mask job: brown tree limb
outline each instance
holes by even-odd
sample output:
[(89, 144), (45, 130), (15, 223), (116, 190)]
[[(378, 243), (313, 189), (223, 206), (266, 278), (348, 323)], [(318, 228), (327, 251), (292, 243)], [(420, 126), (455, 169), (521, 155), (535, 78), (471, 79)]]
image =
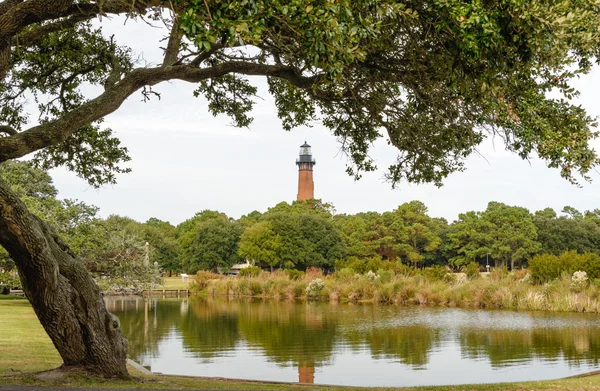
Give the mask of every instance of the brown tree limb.
[(96, 15), (73, 15), (71, 17), (47, 24), (36, 27), (18, 34), (13, 37), (11, 42), (12, 46), (32, 46), (38, 43), (38, 42), (49, 34), (73, 27), (81, 22), (92, 19)]
[(170, 33), (164, 58), (162, 65), (163, 67), (170, 66), (176, 63), (179, 55), (181, 41), (183, 37), (183, 33), (178, 24), (178, 18), (174, 16), (173, 21), (173, 25)]
[(132, 71), (113, 86), (109, 86), (101, 95), (64, 114), (60, 118), (35, 126), (10, 137), (0, 138), (0, 162), (24, 156), (49, 146), (63, 142), (78, 129), (95, 121), (117, 110), (120, 106), (130, 95), (144, 86), (148, 85), (152, 86), (164, 81), (173, 80), (180, 80), (194, 83), (232, 73), (247, 75), (267, 76), (281, 78), (300, 88), (308, 88), (319, 80), (319, 76), (306, 77), (301, 75), (293, 68), (289, 67), (241, 62), (228, 62), (208, 68), (197, 68), (186, 65), (151, 68), (139, 68)]
[(4, 14), (17, 4), (21, 3), (25, 0), (6, 0), (1, 3), (0, 4), (0, 15)]
[(17, 129), (16, 131), (13, 127), (6, 125), (0, 125), (0, 133), (3, 133), (8, 135), (11, 136), (18, 134)]
[(222, 48), (222, 45), (215, 43), (215, 45), (214, 43), (209, 51), (204, 51), (200, 53), (191, 61), (189, 65), (193, 67), (198, 67), (206, 60), (211, 57), (214, 53)]

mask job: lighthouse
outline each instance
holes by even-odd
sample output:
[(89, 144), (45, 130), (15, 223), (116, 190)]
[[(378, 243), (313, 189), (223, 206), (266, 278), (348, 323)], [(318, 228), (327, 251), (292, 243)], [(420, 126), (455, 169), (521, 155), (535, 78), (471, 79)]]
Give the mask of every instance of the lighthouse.
[(314, 198), (313, 166), (317, 163), (312, 157), (311, 148), (306, 142), (300, 146), (300, 150), (299, 157), (296, 161), (296, 165), (298, 166), (298, 187), (297, 200), (305, 200)]

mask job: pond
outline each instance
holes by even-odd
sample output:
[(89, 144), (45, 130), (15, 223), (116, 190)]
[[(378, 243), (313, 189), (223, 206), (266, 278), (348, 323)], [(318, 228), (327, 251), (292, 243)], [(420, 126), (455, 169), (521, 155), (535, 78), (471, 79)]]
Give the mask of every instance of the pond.
[(600, 356), (600, 316), (589, 314), (485, 310), (315, 303), (214, 299), (153, 299), (106, 297), (108, 309), (120, 317), (124, 335), (129, 341), (129, 355), (133, 360), (164, 374), (224, 377), (231, 378), (362, 386), (399, 386), (505, 382), (558, 378), (596, 370)]

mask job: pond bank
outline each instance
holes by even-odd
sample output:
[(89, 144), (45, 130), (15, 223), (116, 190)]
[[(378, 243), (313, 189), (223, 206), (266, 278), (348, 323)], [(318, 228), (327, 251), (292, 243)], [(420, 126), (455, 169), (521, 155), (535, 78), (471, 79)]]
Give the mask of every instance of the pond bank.
[(478, 277), (470, 280), (463, 275), (456, 276), (451, 274), (441, 277), (417, 275), (413, 276), (395, 275), (390, 272), (373, 273), (362, 275), (337, 273), (327, 276), (317, 273), (303, 275), (298, 279), (290, 278), (285, 272), (262, 273), (258, 276), (231, 278), (200, 272), (190, 286), (191, 291), (212, 296), (253, 297), (283, 300), (307, 300), (335, 302), (366, 302), (403, 305), (411, 305), (522, 310), (539, 310), (600, 313), (600, 288), (592, 283), (582, 286), (573, 287), (570, 277), (564, 277), (545, 284), (532, 284), (526, 273), (491, 273), (488, 278)]

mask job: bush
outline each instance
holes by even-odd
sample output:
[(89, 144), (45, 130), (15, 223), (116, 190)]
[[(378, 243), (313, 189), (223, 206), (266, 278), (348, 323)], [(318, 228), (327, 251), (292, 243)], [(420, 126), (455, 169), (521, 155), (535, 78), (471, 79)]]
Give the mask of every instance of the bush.
[(16, 273), (4, 272), (5, 273), (0, 273), (0, 286), (7, 287), (9, 291), (11, 289), (18, 288), (20, 284), (19, 278), (17, 277)]
[(579, 254), (574, 251), (569, 251), (557, 256), (547, 254), (537, 255), (529, 262), (531, 273), (533, 280), (537, 282), (547, 282), (560, 277), (563, 272), (570, 275), (577, 271), (585, 271), (588, 278), (596, 278), (600, 277), (600, 257), (594, 253)]
[(407, 265), (402, 263), (401, 261), (397, 261), (397, 262), (393, 264), (393, 270), (395, 274), (396, 275), (400, 275), (406, 278), (413, 276), (416, 274), (416, 269), (412, 266)]
[(211, 272), (207, 271), (198, 271), (194, 277), (190, 285), (190, 289), (196, 291), (205, 291), (208, 285), (208, 281), (212, 279), (221, 278), (221, 276)]
[(294, 269), (287, 269), (289, 270), (285, 270), (285, 272), (290, 280), (294, 280), (297, 281), (303, 279), (305, 275), (305, 272)]
[(431, 281), (439, 281), (443, 280), (447, 273), (447, 268), (444, 266), (437, 265), (435, 266), (429, 267), (422, 270), (421, 273), (425, 278)]
[(373, 271), (369, 270), (366, 274), (366, 277), (369, 281), (373, 282), (378, 280), (379, 278), (379, 276), (375, 273)]
[(160, 278), (158, 270), (152, 266), (145, 266), (137, 261), (123, 260), (124, 261), (106, 263), (103, 268), (102, 275), (97, 276), (95, 280), (100, 289), (104, 291), (109, 291), (117, 293), (138, 293), (144, 290), (151, 289), (163, 284), (163, 280)]
[(310, 267), (306, 269), (305, 276), (312, 280), (312, 279), (319, 278), (323, 276), (323, 270), (317, 267)]
[(335, 278), (341, 281), (346, 282), (347, 282), (353, 279), (355, 274), (356, 274), (353, 269), (345, 267), (335, 272)]
[(500, 267), (497, 267), (493, 268), (489, 274), (489, 278), (492, 280), (496, 280), (496, 281), (504, 279), (509, 275), (508, 271), (505, 265)]
[(466, 275), (469, 280), (472, 280), (479, 277), (480, 276), (479, 269), (479, 264), (474, 262), (470, 263), (464, 267), (464, 270)]
[(380, 269), (378, 272), (379, 279), (381, 283), (386, 283), (391, 282), (392, 278), (393, 280), (394, 275), (392, 271)]
[(575, 292), (580, 292), (586, 288), (588, 284), (588, 280), (587, 273), (584, 271), (576, 271), (575, 273), (574, 271), (571, 281), (571, 289)]
[(356, 274), (365, 274), (370, 271), (375, 272), (381, 269), (385, 270), (389, 270), (393, 269), (394, 265), (393, 263), (382, 260), (380, 256), (375, 256), (371, 258), (367, 259), (361, 259), (354, 256), (349, 258), (345, 261), (340, 261), (336, 262), (336, 269), (340, 270), (344, 268), (348, 268), (352, 270)]
[(319, 296), (325, 285), (323, 281), (319, 278), (318, 278), (311, 281), (310, 282), (306, 288), (306, 293), (307, 297), (311, 298), (315, 298)]
[(243, 268), (239, 270), (238, 276), (241, 277), (257, 277), (261, 272), (262, 271), (260, 267), (256, 266), (248, 266), (250, 267)]

